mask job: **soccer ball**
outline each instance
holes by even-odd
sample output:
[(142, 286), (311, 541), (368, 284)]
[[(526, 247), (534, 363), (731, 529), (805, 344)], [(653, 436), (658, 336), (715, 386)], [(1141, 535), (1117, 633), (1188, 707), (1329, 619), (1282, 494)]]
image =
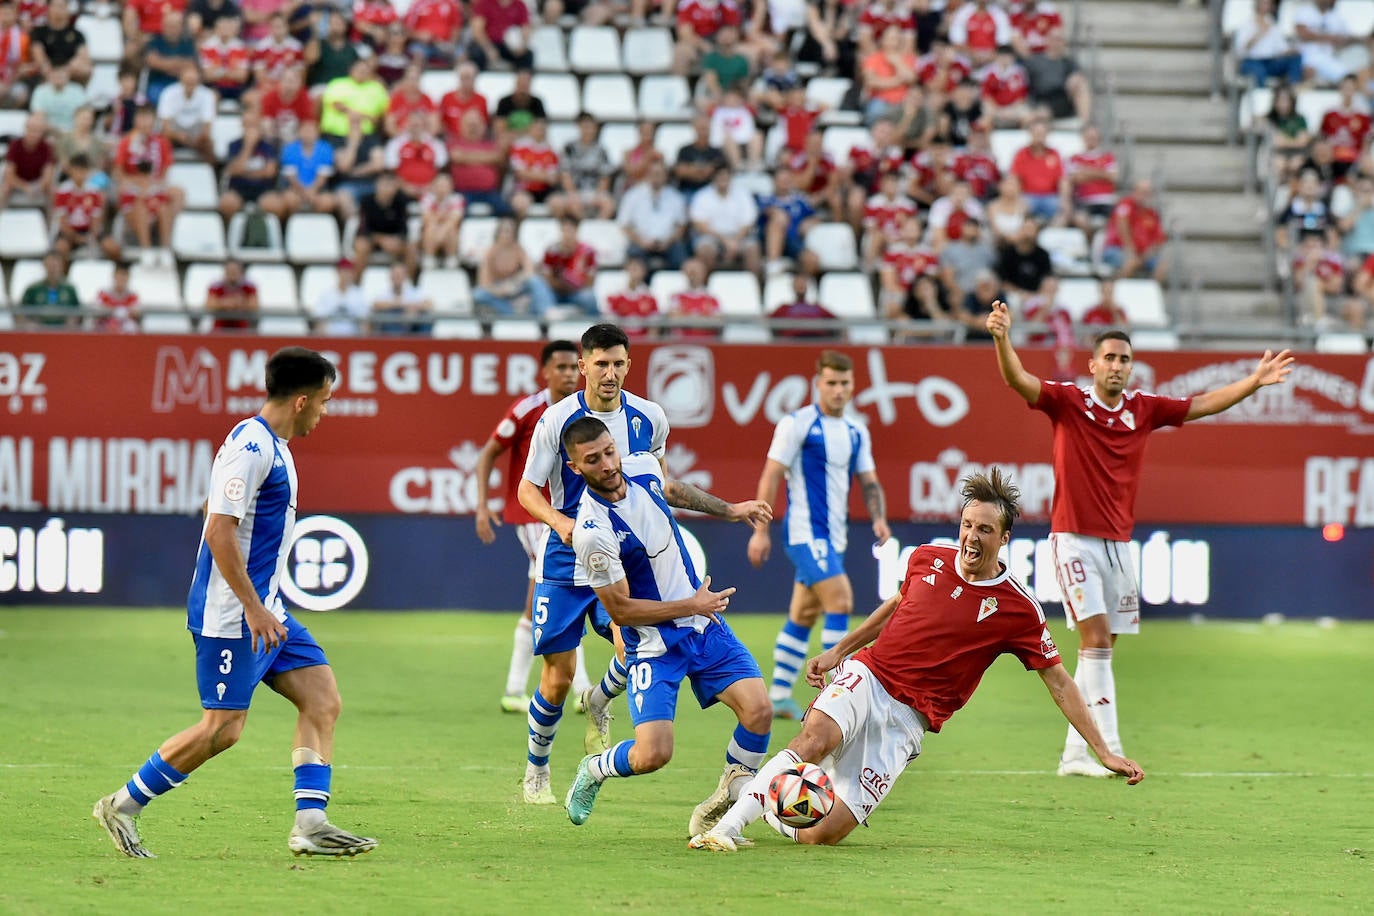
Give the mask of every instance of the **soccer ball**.
[(810, 763), (803, 763), (794, 768), (786, 769), (773, 778), (769, 787), (769, 807), (782, 823), (795, 828), (805, 828), (813, 826), (826, 816), (834, 803), (834, 792), (831, 780), (821, 767)]

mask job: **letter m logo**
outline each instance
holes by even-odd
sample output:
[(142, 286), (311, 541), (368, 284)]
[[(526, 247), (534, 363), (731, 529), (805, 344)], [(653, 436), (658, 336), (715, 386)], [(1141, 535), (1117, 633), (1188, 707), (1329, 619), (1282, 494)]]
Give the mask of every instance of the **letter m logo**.
[(219, 361), (214, 355), (202, 348), (195, 349), (189, 359), (180, 347), (168, 346), (159, 348), (156, 358), (152, 398), (152, 410), (159, 413), (170, 413), (179, 405), (195, 405), (202, 413), (219, 413), (222, 408), (222, 384)]

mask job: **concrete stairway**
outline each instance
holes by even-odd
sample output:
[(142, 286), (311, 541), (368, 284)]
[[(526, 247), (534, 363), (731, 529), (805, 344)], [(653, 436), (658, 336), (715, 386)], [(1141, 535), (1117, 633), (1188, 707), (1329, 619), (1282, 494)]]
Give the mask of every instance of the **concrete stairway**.
[[(1208, 42), (1208, 18), (1205, 8), (1144, 0), (1082, 0), (1080, 39), (1093, 38), (1098, 46), (1099, 81), (1108, 73), (1116, 92), (1116, 127), (1134, 138), (1134, 177), (1161, 177), (1164, 187), (1163, 203), (1166, 219), (1180, 228), (1187, 241), (1180, 252), (1182, 292), (1171, 304), (1176, 322), (1214, 324), (1235, 320), (1264, 324), (1280, 322), (1279, 296), (1265, 288), (1269, 272), (1262, 241), (1264, 207), (1258, 195), (1245, 192), (1246, 158), (1245, 147), (1228, 145), (1230, 111), (1224, 98), (1212, 96), (1212, 60)], [(1091, 58), (1081, 49), (1075, 53), (1085, 67)], [(1193, 285), (1200, 286), (1200, 296), (1193, 297)]]

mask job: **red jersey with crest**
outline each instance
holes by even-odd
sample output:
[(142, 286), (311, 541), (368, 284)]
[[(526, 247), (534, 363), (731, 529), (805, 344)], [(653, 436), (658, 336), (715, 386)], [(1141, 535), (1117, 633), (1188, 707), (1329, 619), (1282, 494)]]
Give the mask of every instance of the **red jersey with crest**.
[(915, 19), (910, 10), (901, 8), (891, 9), (880, 3), (870, 3), (859, 16), (859, 25), (866, 26), (870, 29), (875, 42), (880, 39), (887, 28), (894, 27), (906, 31), (914, 31), (916, 27)]
[(405, 23), (409, 31), (417, 37), (434, 42), (448, 42), (456, 40), (462, 27), (463, 19), (462, 10), (454, 0), (414, 0), (407, 13)]
[[(646, 285), (636, 290), (626, 289), (608, 296), (606, 301), (609, 311), (616, 316), (624, 318), (641, 317), (651, 317), (657, 315), (659, 311), (657, 300)], [(632, 340), (646, 338), (650, 332), (648, 328), (631, 326), (622, 328)]]
[(403, 92), (395, 92), (391, 95), (387, 115), (394, 115), (396, 122), (403, 131), (408, 127), (411, 114), (417, 112), (431, 114), (437, 111), (436, 103), (421, 91), (413, 97)]
[(713, 36), (721, 28), (727, 25), (739, 26), (741, 22), (741, 14), (737, 5), (731, 0), (721, 0), (707, 3), (702, 0), (681, 0), (677, 8), (677, 25), (688, 25), (702, 38)]
[(214, 35), (200, 44), (198, 55), (202, 71), (206, 73), (207, 83), (213, 86), (235, 88), (243, 85), (243, 83), (230, 81), (223, 78), (209, 76), (213, 72), (230, 70), (250, 65), (250, 51), (242, 41), (236, 38), (223, 43)]
[(1326, 113), (1321, 122), (1320, 128), (1322, 133), (1331, 144), (1333, 157), (1338, 162), (1352, 163), (1358, 160), (1371, 126), (1371, 117), (1363, 112), (1337, 109)]
[(900, 173), (904, 166), (904, 152), (902, 148), (894, 145), (881, 152), (861, 146), (852, 147), (849, 153), (849, 164), (856, 182), (867, 189), (871, 193), (876, 193), (882, 175), (891, 172)]
[(919, 82), (930, 91), (942, 93), (951, 93), (957, 85), (969, 77), (971, 73), (971, 64), (961, 56), (955, 56), (943, 65), (932, 52), (917, 60), (917, 77)]
[(966, 149), (955, 157), (952, 172), (959, 180), (967, 182), (974, 197), (985, 200), (992, 194), (1001, 179), (1001, 172), (994, 157), (987, 153)]
[[(1316, 259), (1311, 268), (1314, 275), (1323, 282), (1328, 282), (1337, 278), (1343, 277), (1345, 272), (1343, 260), (1338, 253), (1331, 251), (1323, 251), (1320, 257)], [(1304, 254), (1300, 253), (1293, 258), (1292, 269), (1295, 275), (1301, 273), (1306, 267)]]
[(366, 25), (380, 27), (384, 27), (400, 20), (397, 11), (389, 0), (362, 0), (362, 2), (356, 3), (353, 10), (353, 20), (355, 24), (354, 38), (357, 39), (361, 34), (356, 29), (356, 25)]
[(69, 178), (59, 186), (54, 194), (53, 203), (54, 213), (58, 215), (62, 226), (76, 232), (84, 233), (90, 231), (105, 208), (105, 196), (103, 192), (93, 188), (80, 186)]
[(1133, 246), (1137, 252), (1144, 251), (1155, 245), (1162, 243), (1166, 238), (1157, 212), (1152, 208), (1140, 205), (1134, 198), (1129, 196), (1121, 199), (1113, 210), (1104, 231), (1104, 246), (1110, 248), (1123, 246), (1117, 224), (1120, 219), (1125, 218)]
[[(512, 145), (509, 155), (513, 170), (523, 170), (544, 173), (556, 172), (559, 165), (559, 155), (546, 143), (541, 143), (529, 138), (523, 138)], [(553, 188), (552, 180), (522, 178), (517, 173), (515, 181), (518, 187), (532, 193), (539, 193)]]
[(902, 194), (890, 198), (882, 194), (875, 194), (868, 199), (865, 206), (863, 225), (868, 228), (876, 228), (887, 234), (896, 234), (903, 222), (917, 213), (916, 203)]
[(304, 54), (302, 44), (293, 37), (288, 36), (279, 43), (269, 35), (257, 43), (253, 50), (253, 66), (262, 78), (269, 82), (278, 82), (285, 70), (304, 65)]
[(447, 93), (441, 98), (438, 109), (445, 135), (451, 138), (459, 136), (463, 116), (470, 110), (475, 110), (480, 114), (484, 123), (489, 120), (487, 101), (481, 94), (474, 92), (466, 98), (460, 96), (456, 89)]
[(561, 277), (574, 286), (582, 287), (587, 285), (596, 266), (596, 254), (594, 249), (585, 243), (580, 242), (570, 251), (564, 251), (557, 245), (551, 245), (546, 251), (543, 258), (543, 265), (548, 268), (553, 275)]
[(1009, 106), (1023, 101), (1027, 98), (1029, 89), (1028, 76), (1024, 68), (1014, 62), (1004, 70), (1000, 70), (994, 65), (990, 65), (982, 72), (980, 88), (981, 97), (1000, 106)]
[(1056, 484), (1052, 502), (1052, 531), (1078, 534), (1118, 541), (1129, 541), (1134, 523), (1134, 509), (1144, 455), (1150, 432), (1160, 427), (1182, 425), (1191, 404), (1191, 398), (1167, 398), (1136, 390), (1125, 392), (1115, 410), (1096, 400), (1092, 387), (1080, 388), (1070, 382), (1042, 381), (1038, 400), (1029, 408), (1047, 413), (1053, 425), (1053, 463)]
[(933, 733), (967, 703), (987, 669), (1005, 652), (1013, 655), (1029, 670), (1043, 670), (1061, 663), (1060, 654), (1045, 623), (1044, 613), (1030, 592), (1002, 566), (996, 578), (969, 583), (959, 572), (957, 546), (924, 544), (911, 553), (899, 603), (874, 643), (853, 656), (869, 668), (888, 694), (924, 714)]
[[(1117, 167), (1116, 156), (1111, 152), (1102, 148), (1077, 152), (1070, 157), (1065, 171), (1070, 177), (1079, 171), (1089, 170), (1109, 172)], [(1073, 187), (1073, 196), (1076, 201), (1083, 204), (1110, 204), (1115, 200), (1116, 184), (1110, 177), (1077, 182)]]
[(812, 131), (821, 114), (821, 110), (808, 105), (800, 106), (785, 106), (776, 113), (784, 125), (786, 138), (784, 146), (787, 150), (796, 152), (804, 149), (807, 137)]
[(1013, 28), (1022, 35), (1029, 50), (1034, 54), (1043, 51), (1047, 45), (1047, 36), (1053, 31), (1063, 27), (1062, 17), (1052, 4), (1040, 2), (1028, 2), (1010, 12), (1010, 18)]
[(787, 159), (787, 167), (802, 176), (810, 169), (810, 180), (800, 189), (807, 194), (818, 194), (825, 190), (836, 170), (835, 162), (828, 153), (822, 153), (819, 159), (813, 162), (811, 156), (803, 150), (791, 154)]
[(502, 517), (507, 524), (517, 525), (538, 522), (519, 502), (517, 493), (523, 470), (527, 461), (530, 443), (537, 423), (552, 402), (548, 389), (543, 390), (519, 399), (510, 406), (490, 436), (510, 452), (510, 465), (504, 475), (505, 495)]
[(909, 287), (920, 276), (938, 274), (939, 256), (933, 249), (923, 245), (911, 246), (901, 241), (895, 241), (888, 245), (883, 256), (884, 263), (892, 268), (903, 285)]
[[(677, 315), (692, 317), (714, 317), (720, 313), (720, 303), (715, 295), (704, 289), (689, 289), (672, 295), (670, 312)], [(719, 329), (703, 327), (680, 328), (674, 333), (680, 337), (718, 337), (720, 333)]]

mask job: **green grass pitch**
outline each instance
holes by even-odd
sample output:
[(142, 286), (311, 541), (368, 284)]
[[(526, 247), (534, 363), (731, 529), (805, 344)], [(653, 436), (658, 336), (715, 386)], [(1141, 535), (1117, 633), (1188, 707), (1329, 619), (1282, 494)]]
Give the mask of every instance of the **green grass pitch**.
[[(809, 911), (999, 913), (1374, 912), (1373, 627), (1146, 624), (1144, 636), (1123, 640), (1116, 665), (1126, 746), (1150, 774), (1140, 787), (1052, 775), (1065, 726), (1038, 678), (1007, 657), (995, 664), (969, 706), (933, 737), (866, 828), (833, 850), (796, 847), (756, 824), (757, 846), (729, 857), (687, 851), (685, 829), (690, 810), (715, 784), (732, 723), (728, 710), (680, 704), (676, 756), (665, 772), (607, 784), (587, 825), (573, 828), (560, 808), (527, 808), (516, 799), (526, 740), (524, 718), (496, 711), (509, 651), (513, 615), (341, 613), (303, 616), (335, 665), (346, 704), (337, 742), (332, 819), (382, 841), (376, 852), (353, 861), (293, 858), (284, 845), (291, 821), (291, 708), (268, 690), (260, 690), (242, 742), (147, 811), (141, 829), (157, 861), (125, 860), (88, 816), (94, 800), (122, 783), (162, 739), (197, 718), (189, 639), (179, 612), (4, 609), (0, 622), (0, 913), (322, 912), (379, 913), (796, 913)], [(581, 753), (581, 718), (569, 718), (554, 748), (555, 791), (561, 797)], [(731, 621), (767, 669), (778, 618), (737, 614)], [(773, 748), (784, 746), (798, 726), (782, 721), (773, 732)], [(628, 717), (620, 701), (613, 737), (629, 735)], [(588, 653), (598, 671), (608, 655), (599, 641)]]

